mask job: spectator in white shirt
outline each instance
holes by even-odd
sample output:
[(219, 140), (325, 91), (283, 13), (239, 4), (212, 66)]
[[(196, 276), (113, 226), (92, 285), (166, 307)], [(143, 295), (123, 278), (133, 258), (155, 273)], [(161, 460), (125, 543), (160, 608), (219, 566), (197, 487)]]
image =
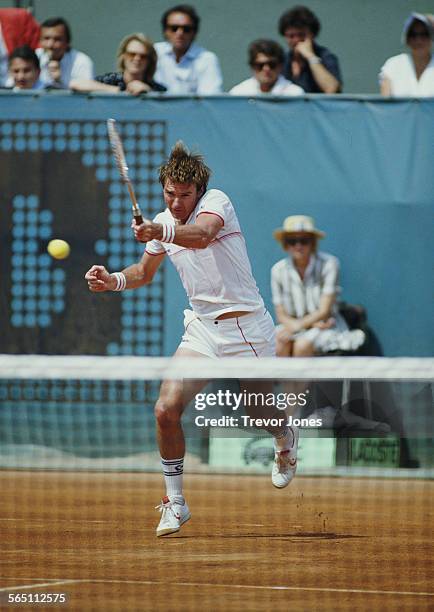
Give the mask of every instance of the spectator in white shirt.
[(304, 90), (290, 81), (284, 78), (281, 73), (283, 68), (284, 58), (284, 52), (281, 46), (273, 40), (259, 39), (250, 44), (248, 50), (248, 61), (253, 73), (252, 77), (243, 81), (231, 89), (229, 93), (233, 95), (251, 95), (268, 94), (288, 96), (298, 96), (304, 94)]
[(200, 19), (194, 8), (188, 5), (178, 5), (167, 10), (162, 17), (161, 22), (166, 41), (154, 44), (158, 57), (157, 70), (155, 76), (155, 80), (165, 86), (168, 94), (205, 95), (218, 94), (222, 92), (222, 76), (218, 58), (215, 54), (198, 45), (194, 42), (198, 32)]
[(412, 13), (404, 25), (402, 40), (408, 47), (411, 53), (403, 53), (389, 58), (382, 67), (380, 73), (380, 91), (383, 96), (426, 97), (434, 96), (434, 56), (432, 52), (432, 43), (434, 36), (434, 16), (416, 13)]
[(44, 21), (41, 25), (41, 32), (40, 47), (37, 51), (41, 67), (41, 80), (48, 86), (62, 88), (68, 88), (71, 80), (76, 79), (93, 79), (94, 75), (94, 69), (92, 60), (85, 54), (71, 47), (71, 31), (68, 23), (63, 18), (55, 17)]

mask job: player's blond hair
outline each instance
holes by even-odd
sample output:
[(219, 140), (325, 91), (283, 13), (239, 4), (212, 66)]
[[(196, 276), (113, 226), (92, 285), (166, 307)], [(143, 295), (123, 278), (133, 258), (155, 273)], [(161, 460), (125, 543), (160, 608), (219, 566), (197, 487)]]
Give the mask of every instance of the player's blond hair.
[(167, 180), (170, 180), (175, 183), (192, 183), (196, 185), (198, 191), (206, 190), (211, 175), (211, 171), (204, 162), (203, 156), (197, 153), (191, 153), (187, 148), (182, 141), (178, 141), (173, 148), (167, 162), (160, 167), (159, 176), (160, 184), (164, 187)]

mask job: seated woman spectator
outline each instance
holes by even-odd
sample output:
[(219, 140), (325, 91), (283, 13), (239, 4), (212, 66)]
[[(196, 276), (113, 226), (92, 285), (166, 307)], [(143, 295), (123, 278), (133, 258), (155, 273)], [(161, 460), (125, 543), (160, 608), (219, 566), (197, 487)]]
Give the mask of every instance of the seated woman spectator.
[(434, 96), (434, 56), (432, 52), (432, 42), (434, 35), (434, 16), (416, 13), (412, 13), (405, 23), (402, 37), (402, 41), (408, 46), (410, 53), (403, 53), (392, 57), (387, 60), (381, 69), (379, 77), (381, 95), (386, 96), (421, 97)]
[(164, 92), (166, 88), (153, 80), (157, 62), (157, 56), (151, 41), (139, 32), (126, 36), (121, 42), (117, 52), (118, 72), (111, 72), (100, 75), (93, 80), (75, 80), (70, 83), (70, 88), (76, 91), (117, 92), (125, 91), (133, 95), (138, 95), (151, 91)]
[(25, 90), (36, 90), (43, 89), (44, 85), (40, 79), (40, 67), (39, 60), (34, 50), (26, 45), (17, 48), (10, 54), (8, 62), (9, 74), (13, 82), (12, 87), (14, 91)]
[(277, 328), (277, 355), (302, 357), (317, 355), (340, 350), (355, 350), (363, 344), (366, 336), (361, 329), (349, 330), (345, 321), (338, 311), (336, 300), (339, 293), (339, 262), (337, 258), (327, 253), (317, 251), (317, 241), (326, 235), (315, 227), (313, 218), (307, 216), (295, 215), (286, 218), (282, 227), (274, 231), (274, 238), (280, 242), (288, 256), (276, 263), (271, 270), (271, 279), (272, 297), (277, 319), (280, 324)]
[(252, 95), (267, 94), (291, 96), (304, 95), (303, 89), (283, 77), (281, 73), (284, 61), (284, 52), (280, 45), (273, 40), (259, 39), (250, 44), (248, 50), (248, 61), (253, 73), (252, 77), (243, 81), (231, 89), (229, 93), (233, 95)]
[[(339, 284), (339, 260), (332, 255), (317, 250), (318, 241), (326, 235), (316, 227), (312, 218), (304, 215), (295, 215), (286, 218), (282, 227), (274, 231), (273, 235), (280, 243), (288, 256), (276, 263), (271, 270), (272, 297), (278, 324), (276, 331), (276, 354), (280, 357), (307, 357), (325, 354), (334, 351), (356, 351), (365, 341), (365, 333), (359, 329), (349, 329), (347, 324), (339, 312), (336, 302), (340, 289)], [(315, 409), (311, 417), (321, 419), (323, 427), (354, 428), (359, 431), (374, 430), (379, 433), (386, 433), (390, 431), (389, 425), (354, 414), (347, 407), (341, 411), (341, 402), (343, 398), (342, 383), (334, 381), (322, 381), (321, 384), (313, 381), (309, 382), (310, 400), (302, 416), (307, 417)], [(287, 392), (301, 392), (307, 388), (306, 381), (290, 381)]]

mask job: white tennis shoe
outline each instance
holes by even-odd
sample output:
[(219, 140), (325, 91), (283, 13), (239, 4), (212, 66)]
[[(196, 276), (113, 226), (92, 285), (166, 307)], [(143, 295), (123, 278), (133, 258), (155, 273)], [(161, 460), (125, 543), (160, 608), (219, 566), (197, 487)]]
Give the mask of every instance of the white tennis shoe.
[(297, 454), (299, 431), (297, 427), (290, 427), (287, 435), (289, 448), (285, 448), (284, 450), (276, 451), (272, 471), (272, 484), (277, 488), (283, 488), (289, 485), (295, 475), (297, 467)]
[(162, 513), (160, 521), (156, 531), (157, 538), (158, 537), (178, 532), (182, 524), (189, 520), (191, 516), (187, 503), (184, 501), (180, 503), (177, 499), (171, 499), (167, 496), (165, 496), (159, 505), (154, 508), (158, 509)]

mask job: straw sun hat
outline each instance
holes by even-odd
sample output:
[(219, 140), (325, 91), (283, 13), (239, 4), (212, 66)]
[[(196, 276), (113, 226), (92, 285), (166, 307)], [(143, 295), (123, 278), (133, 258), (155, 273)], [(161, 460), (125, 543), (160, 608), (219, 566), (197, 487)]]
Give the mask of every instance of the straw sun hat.
[(277, 229), (272, 233), (275, 239), (280, 242), (286, 237), (288, 237), (292, 234), (297, 233), (306, 233), (311, 234), (319, 238), (323, 238), (326, 234), (315, 227), (315, 223), (313, 218), (305, 215), (294, 215), (286, 218), (283, 223), (283, 227)]

